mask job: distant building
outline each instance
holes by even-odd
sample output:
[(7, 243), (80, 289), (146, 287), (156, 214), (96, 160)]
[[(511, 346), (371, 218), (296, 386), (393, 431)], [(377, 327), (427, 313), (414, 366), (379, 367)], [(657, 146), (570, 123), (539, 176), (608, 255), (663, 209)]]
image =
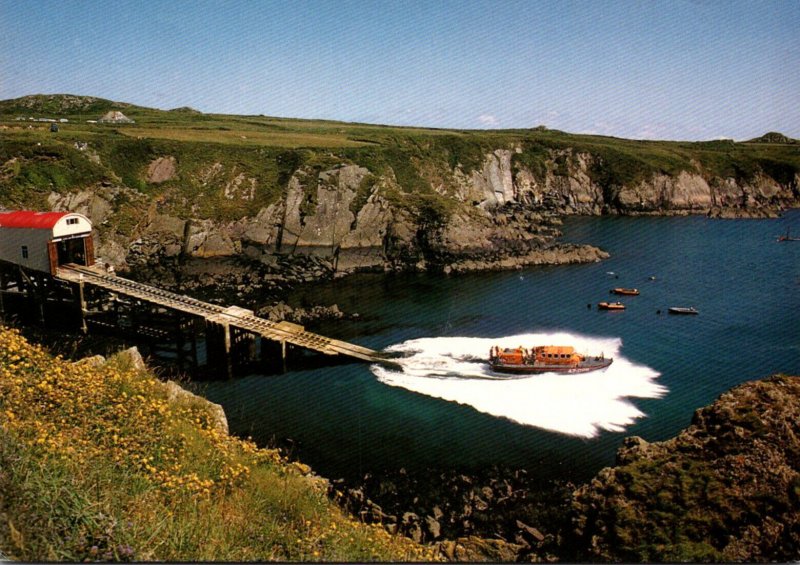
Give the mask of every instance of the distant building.
[(127, 117), (120, 111), (109, 111), (102, 117), (97, 121), (100, 123), (112, 123), (119, 124), (123, 123), (130, 124), (135, 123), (135, 121)]

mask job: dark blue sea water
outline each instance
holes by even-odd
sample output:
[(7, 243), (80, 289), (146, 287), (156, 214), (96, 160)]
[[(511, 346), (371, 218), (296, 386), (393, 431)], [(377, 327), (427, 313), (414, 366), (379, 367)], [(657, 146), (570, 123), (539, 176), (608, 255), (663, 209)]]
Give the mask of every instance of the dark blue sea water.
[[(394, 348), (410, 354), (401, 373), (355, 364), (266, 376), (260, 375), (201, 385), (200, 392), (224, 406), (233, 431), (264, 444), (292, 439), (296, 455), (327, 477), (355, 477), (385, 469), (443, 467), (468, 471), (494, 464), (524, 468), (537, 477), (584, 480), (611, 463), (624, 436), (639, 435), (650, 441), (670, 438), (690, 423), (693, 412), (737, 384), (781, 372), (800, 375), (800, 243), (775, 242), (788, 226), (800, 235), (800, 210), (794, 210), (777, 220), (712, 220), (702, 217), (654, 218), (569, 218), (564, 225), (564, 241), (594, 244), (611, 253), (610, 259), (596, 264), (533, 268), (511, 272), (459, 275), (360, 275), (300, 290), (291, 299), (296, 304), (338, 304), (345, 312), (359, 312), (359, 320), (324, 324), (318, 332), (378, 349)], [(566, 376), (543, 375), (524, 379), (492, 380), (481, 360), (493, 343), (530, 346), (542, 342), (557, 344), (575, 343), (581, 350), (611, 354), (616, 360), (606, 372)], [(640, 296), (619, 298), (628, 306), (625, 312), (597, 311), (596, 303), (613, 298), (608, 291), (614, 286), (639, 287)], [(668, 316), (669, 306), (695, 306), (698, 316)]]

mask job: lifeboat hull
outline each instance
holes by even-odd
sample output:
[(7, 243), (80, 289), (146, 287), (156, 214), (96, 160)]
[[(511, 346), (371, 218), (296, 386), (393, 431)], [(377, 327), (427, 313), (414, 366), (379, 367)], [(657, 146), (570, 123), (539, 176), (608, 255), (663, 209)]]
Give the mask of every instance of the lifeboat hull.
[(553, 372), (571, 374), (588, 372), (607, 368), (613, 361), (613, 359), (601, 357), (592, 357), (575, 364), (555, 364), (538, 362), (517, 364), (505, 363), (499, 360), (490, 361), (490, 366), (493, 371), (501, 373), (514, 374), (537, 374)]

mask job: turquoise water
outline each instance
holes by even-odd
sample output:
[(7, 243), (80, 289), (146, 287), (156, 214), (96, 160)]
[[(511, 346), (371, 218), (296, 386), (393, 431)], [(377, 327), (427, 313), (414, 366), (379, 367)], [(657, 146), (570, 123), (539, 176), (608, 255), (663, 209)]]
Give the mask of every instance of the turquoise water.
[[(778, 372), (800, 374), (800, 243), (776, 243), (776, 237), (787, 229), (800, 233), (800, 211), (794, 210), (777, 220), (710, 220), (703, 217), (659, 218), (570, 218), (565, 223), (563, 241), (595, 244), (611, 253), (611, 258), (596, 264), (525, 269), (521, 271), (462, 275), (360, 275), (298, 291), (291, 299), (295, 304), (338, 304), (345, 312), (359, 312), (359, 320), (322, 324), (318, 332), (378, 349), (391, 348), (410, 354), (401, 372), (354, 364), (268, 376), (259, 375), (201, 385), (201, 393), (224, 406), (233, 431), (263, 443), (289, 444), (297, 455), (324, 476), (353, 478), (387, 469), (453, 468), (468, 471), (494, 464), (525, 468), (537, 477), (584, 480), (611, 463), (624, 436), (639, 435), (651, 441), (669, 438), (690, 423), (693, 412), (736, 384)], [(493, 380), (481, 360), (494, 342), (529, 346), (542, 341), (577, 344), (581, 350), (611, 354), (616, 360), (606, 372), (567, 376), (542, 375), (525, 379)], [(641, 296), (618, 298), (628, 305), (625, 312), (597, 311), (596, 302), (610, 299), (613, 286), (639, 287)], [(699, 316), (667, 316), (669, 306), (695, 306)]]

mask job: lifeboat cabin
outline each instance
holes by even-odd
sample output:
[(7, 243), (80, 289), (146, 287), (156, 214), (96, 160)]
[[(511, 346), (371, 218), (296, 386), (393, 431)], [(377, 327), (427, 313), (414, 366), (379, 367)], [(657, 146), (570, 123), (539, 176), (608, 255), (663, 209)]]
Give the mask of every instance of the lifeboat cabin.
[(0, 260), (18, 265), (27, 269), (45, 272), (55, 276), (59, 266), (69, 263), (90, 266), (94, 263), (94, 250), (92, 236), (92, 225), (88, 218), (78, 213), (62, 212), (13, 211), (0, 213)]

